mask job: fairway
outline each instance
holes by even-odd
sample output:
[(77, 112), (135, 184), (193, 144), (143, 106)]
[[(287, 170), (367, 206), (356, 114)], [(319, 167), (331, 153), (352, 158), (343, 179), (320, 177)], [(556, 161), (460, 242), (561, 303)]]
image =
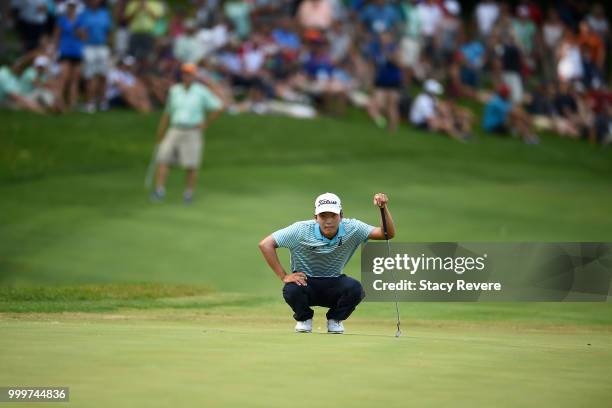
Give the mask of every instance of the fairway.
[[(264, 236), (295, 221), (311, 218), (313, 198), (329, 190), (342, 196), (346, 216), (377, 225), (380, 213), (371, 203), (372, 193), (386, 191), (397, 228), (396, 242), (465, 241), (522, 242), (611, 241), (612, 150), (544, 135), (540, 146), (527, 146), (515, 139), (489, 138), (478, 132), (476, 142), (464, 144), (405, 128), (393, 136), (377, 129), (358, 111), (343, 119), (325, 118), (309, 121), (249, 115), (223, 116), (208, 132), (204, 165), (194, 203), (186, 207), (182, 201), (183, 173), (172, 172), (165, 202), (152, 204), (142, 186), (159, 116), (119, 111), (93, 116), (82, 114), (48, 117), (1, 111), (0, 123), (0, 385), (69, 386), (72, 407), (162, 407), (173, 406), (236, 407), (403, 407), (407, 406), (600, 407), (612, 402), (612, 306), (608, 303), (401, 303), (403, 336), (396, 340), (393, 303), (363, 303), (346, 323), (346, 336), (325, 335), (324, 310), (316, 310), (313, 334), (296, 335), (291, 313), (281, 296), (281, 284), (261, 257), (256, 245)], [(347, 274), (359, 277), (359, 250), (347, 267)], [(287, 251), (280, 258), (287, 265)]]

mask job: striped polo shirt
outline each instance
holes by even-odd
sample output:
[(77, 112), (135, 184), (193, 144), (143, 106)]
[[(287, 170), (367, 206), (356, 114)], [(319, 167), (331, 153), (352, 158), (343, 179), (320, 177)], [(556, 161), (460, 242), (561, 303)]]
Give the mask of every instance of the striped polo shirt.
[(278, 247), (289, 248), (291, 256), (291, 272), (303, 272), (310, 277), (336, 277), (341, 275), (344, 267), (359, 246), (367, 241), (369, 234), (375, 227), (355, 219), (342, 219), (336, 236), (330, 239), (323, 236), (318, 225), (315, 220), (300, 221), (273, 233), (272, 235)]

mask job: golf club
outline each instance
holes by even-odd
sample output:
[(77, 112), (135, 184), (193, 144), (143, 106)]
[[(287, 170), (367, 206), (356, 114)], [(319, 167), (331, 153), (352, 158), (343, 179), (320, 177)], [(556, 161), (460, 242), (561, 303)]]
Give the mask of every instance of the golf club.
[(149, 190), (151, 188), (156, 167), (156, 160), (158, 149), (158, 144), (156, 144), (153, 150), (153, 152), (150, 160), (147, 169), (144, 181), (144, 185), (145, 189)]
[[(383, 230), (387, 246), (388, 257), (390, 258), (391, 254), (390, 245), (388, 237), (387, 226), (385, 211), (383, 207), (380, 208), (383, 226)], [(395, 334), (396, 338), (401, 336), (401, 332), (400, 325), (401, 325), (399, 309), (397, 297), (397, 293), (394, 291), (395, 300), (395, 304), (397, 323), (397, 330)], [(392, 270), (393, 279), (395, 280), (395, 272), (396, 271)]]

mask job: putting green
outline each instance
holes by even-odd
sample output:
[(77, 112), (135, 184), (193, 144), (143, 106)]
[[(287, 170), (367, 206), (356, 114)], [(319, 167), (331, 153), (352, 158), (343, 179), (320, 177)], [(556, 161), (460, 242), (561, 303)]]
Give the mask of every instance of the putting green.
[(324, 320), (315, 318), (315, 334), (294, 334), (284, 305), (272, 303), (255, 311), (226, 308), (204, 312), (196, 310), (179, 311), (167, 310), (96, 314), (6, 315), (0, 320), (0, 351), (3, 368), (0, 372), (0, 384), (70, 386), (71, 406), (88, 407), (183, 406), (228, 407), (314, 407), (340, 406), (363, 407), (452, 406), (541, 407), (607, 406), (611, 398), (612, 339), (609, 326), (561, 326), (521, 323), (406, 320), (402, 338), (395, 339), (392, 319), (368, 319), (358, 315), (346, 323), (348, 333), (342, 336), (323, 334)]

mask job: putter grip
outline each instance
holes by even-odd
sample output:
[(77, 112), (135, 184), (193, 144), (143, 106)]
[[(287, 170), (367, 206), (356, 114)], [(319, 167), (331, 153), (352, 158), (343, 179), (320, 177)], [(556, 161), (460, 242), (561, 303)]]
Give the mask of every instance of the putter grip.
[(388, 239), (387, 224), (386, 219), (385, 212), (384, 208), (381, 207), (380, 209), (382, 220), (384, 236), (385, 236), (385, 239)]

